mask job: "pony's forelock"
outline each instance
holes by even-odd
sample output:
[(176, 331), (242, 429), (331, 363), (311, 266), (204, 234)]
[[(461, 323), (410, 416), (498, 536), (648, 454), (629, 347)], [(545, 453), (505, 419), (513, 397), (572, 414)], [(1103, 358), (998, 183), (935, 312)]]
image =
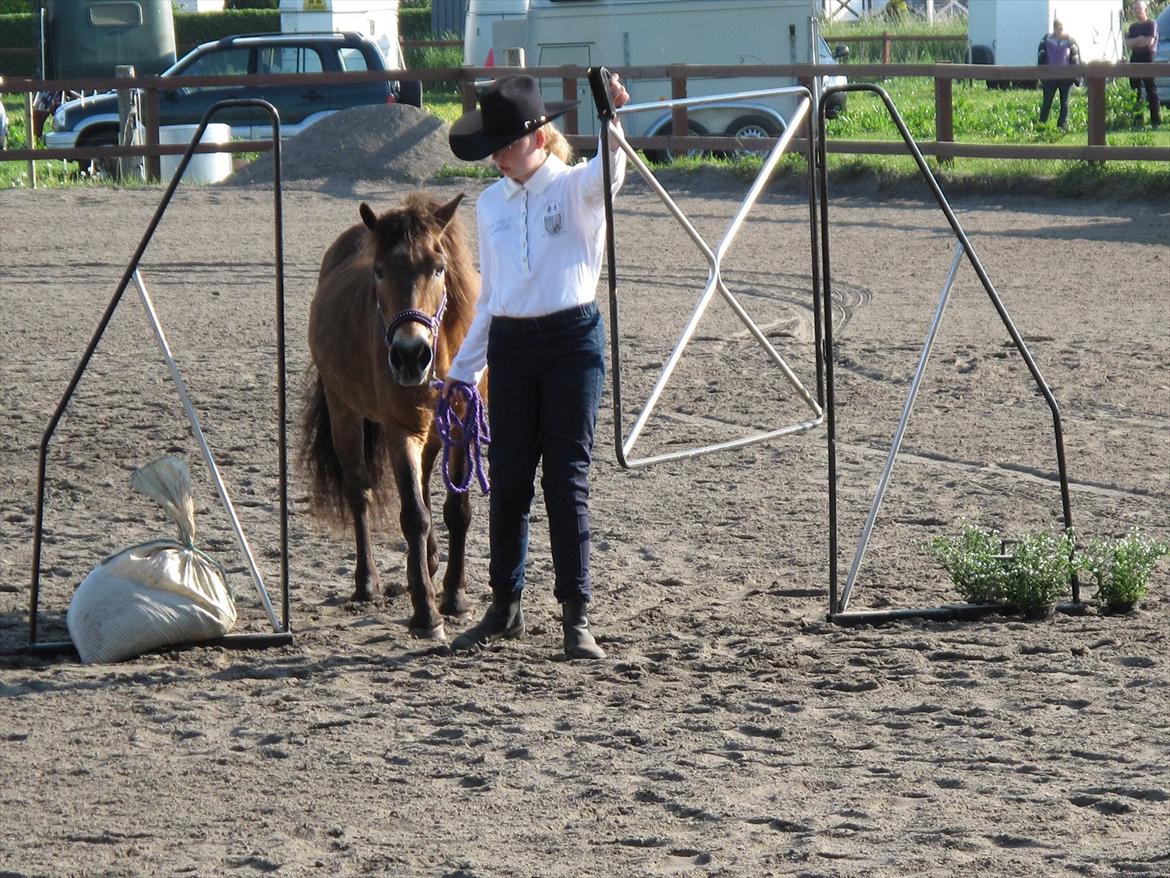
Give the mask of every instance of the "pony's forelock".
[(387, 252), (404, 243), (409, 245), (427, 235), (438, 235), (447, 258), (448, 284), (448, 309), (456, 319), (465, 324), (470, 322), (478, 289), (478, 281), (473, 260), (467, 244), (464, 226), (457, 210), (445, 227), (435, 214), (445, 205), (426, 192), (413, 192), (406, 197), (401, 205), (379, 215), (370, 232), (376, 252)]

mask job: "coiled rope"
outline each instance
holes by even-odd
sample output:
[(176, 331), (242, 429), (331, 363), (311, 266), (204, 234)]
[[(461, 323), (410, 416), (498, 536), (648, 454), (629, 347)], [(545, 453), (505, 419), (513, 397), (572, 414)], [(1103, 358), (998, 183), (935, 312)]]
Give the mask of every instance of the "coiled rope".
[[(478, 479), (482, 494), (490, 494), (490, 483), (482, 457), (482, 447), (491, 443), (485, 407), (482, 398), (474, 385), (462, 382), (453, 382), (450, 393), (461, 393), (466, 402), (465, 413), (461, 419), (447, 398), (440, 394), (436, 409), (436, 423), (443, 446), (442, 459), (442, 474), (445, 485), (450, 492), (464, 493), (469, 489), (473, 475)], [(450, 462), (452, 453), (457, 450), (462, 454), (465, 464), (464, 478), (460, 484), (453, 483), (450, 474)], [(444, 382), (436, 381), (434, 386), (441, 391)]]

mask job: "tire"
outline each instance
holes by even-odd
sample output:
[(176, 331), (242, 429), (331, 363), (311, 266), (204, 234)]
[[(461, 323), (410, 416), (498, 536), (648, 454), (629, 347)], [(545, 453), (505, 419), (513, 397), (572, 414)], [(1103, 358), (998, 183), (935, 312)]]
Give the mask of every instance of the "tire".
[(838, 118), (845, 112), (847, 104), (847, 93), (843, 92), (836, 92), (826, 102), (825, 115), (827, 119), (832, 120)]
[[(693, 149), (694, 150), (648, 150), (645, 154), (648, 161), (658, 164), (671, 164), (678, 158), (686, 156), (695, 157), (710, 155), (709, 151)], [(703, 125), (693, 120), (688, 120), (688, 134), (696, 136), (704, 136), (709, 133)], [(666, 125), (654, 132), (655, 137), (669, 135), (670, 129), (669, 121)]]
[(971, 46), (970, 52), (971, 64), (979, 64), (992, 65), (995, 63), (994, 52), (989, 46), (976, 44)]
[(423, 101), (423, 85), (421, 80), (404, 80), (399, 83), (398, 100), (399, 103), (407, 104), (421, 109)]
[[(984, 65), (994, 65), (995, 61), (994, 52), (991, 47), (984, 45), (977, 44), (970, 47), (970, 63)], [(989, 90), (998, 90), (1004, 87), (1003, 82), (998, 80), (986, 80), (986, 85)]]
[[(759, 114), (750, 114), (736, 119), (725, 132), (725, 136), (738, 138), (747, 137), (777, 137), (782, 133), (783, 127), (773, 119)], [(767, 155), (768, 150), (745, 149), (733, 149), (728, 156), (734, 159), (752, 155), (757, 155), (763, 157)]]
[[(118, 159), (106, 157), (102, 158), (93, 157), (93, 158), (78, 160), (81, 171), (91, 167), (107, 179), (114, 180), (120, 178)], [(118, 144), (117, 130), (113, 128), (101, 128), (83, 136), (76, 146), (80, 147), (97, 146), (113, 146)]]

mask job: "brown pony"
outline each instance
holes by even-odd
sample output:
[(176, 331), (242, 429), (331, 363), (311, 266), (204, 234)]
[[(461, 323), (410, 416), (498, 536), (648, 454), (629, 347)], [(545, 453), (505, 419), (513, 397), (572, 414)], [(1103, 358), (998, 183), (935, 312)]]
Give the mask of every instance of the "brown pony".
[[(442, 445), (434, 418), (438, 395), (431, 380), (444, 376), (473, 318), (479, 284), (456, 212), (463, 194), (443, 205), (424, 193), (413, 193), (399, 207), (378, 216), (363, 202), (358, 209), (363, 222), (346, 230), (325, 252), (310, 313), (309, 344), (312, 356), (302, 425), (301, 460), (312, 484), (314, 509), (339, 522), (352, 521), (356, 543), (355, 600), (371, 600), (380, 585), (370, 540), (370, 514), (390, 499), (387, 466), (399, 499), (401, 528), (407, 544), (407, 585), (413, 604), (410, 633), (433, 640), (445, 638), (443, 617), (466, 614), (464, 551), (472, 511), (468, 494), (448, 491), (442, 510), (450, 544), (440, 604), (431, 580), (438, 570), (438, 546), (432, 521), (429, 481)], [(465, 462), (455, 453), (450, 462), (450, 479), (458, 485), (465, 476)], [(386, 595), (402, 594), (402, 587), (387, 586)]]

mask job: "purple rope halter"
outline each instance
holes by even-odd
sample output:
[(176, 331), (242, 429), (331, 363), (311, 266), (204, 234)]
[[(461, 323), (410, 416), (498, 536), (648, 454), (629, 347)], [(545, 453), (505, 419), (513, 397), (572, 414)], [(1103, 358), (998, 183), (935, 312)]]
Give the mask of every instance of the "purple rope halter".
[[(419, 323), (428, 327), (431, 331), (433, 338), (437, 341), (441, 322), (447, 306), (447, 297), (445, 289), (436, 313), (432, 316), (418, 309), (406, 309), (397, 313), (390, 321), (386, 322), (383, 315), (383, 321), (386, 325), (384, 338), (387, 348), (391, 346), (393, 336), (397, 329), (405, 323), (412, 322)], [(380, 304), (379, 313), (381, 314)]]
[[(443, 480), (448, 490), (455, 493), (465, 493), (469, 488), (473, 474), (477, 477), (483, 494), (490, 493), (490, 483), (482, 462), (482, 446), (491, 443), (484, 405), (476, 386), (457, 381), (452, 387), (466, 397), (466, 414), (461, 420), (445, 398), (440, 394), (436, 410), (436, 420), (439, 434), (443, 444), (442, 467)], [(446, 290), (433, 317), (418, 309), (406, 309), (397, 313), (389, 322), (382, 320), (386, 325), (384, 336), (385, 344), (390, 347), (394, 333), (403, 323), (414, 322), (429, 327), (437, 345), (441, 322), (447, 306)], [(466, 465), (465, 476), (461, 484), (453, 484), (450, 474), (450, 459), (454, 448), (461, 448)], [(432, 386), (441, 391), (444, 382), (435, 381)], [(454, 438), (456, 426), (462, 438)]]
[[(442, 473), (445, 485), (450, 492), (465, 493), (470, 486), (473, 474), (477, 477), (483, 495), (490, 494), (490, 484), (482, 459), (482, 446), (491, 443), (484, 403), (475, 385), (456, 381), (452, 386), (452, 392), (461, 392), (466, 400), (466, 411), (463, 419), (458, 416), (446, 398), (440, 394), (436, 412), (436, 421), (439, 434), (443, 444)], [(460, 484), (453, 483), (450, 474), (450, 459), (454, 448), (461, 451), (465, 464), (464, 478)], [(433, 386), (441, 390), (443, 383), (436, 381)], [(459, 439), (454, 435), (456, 426), (459, 431)]]

